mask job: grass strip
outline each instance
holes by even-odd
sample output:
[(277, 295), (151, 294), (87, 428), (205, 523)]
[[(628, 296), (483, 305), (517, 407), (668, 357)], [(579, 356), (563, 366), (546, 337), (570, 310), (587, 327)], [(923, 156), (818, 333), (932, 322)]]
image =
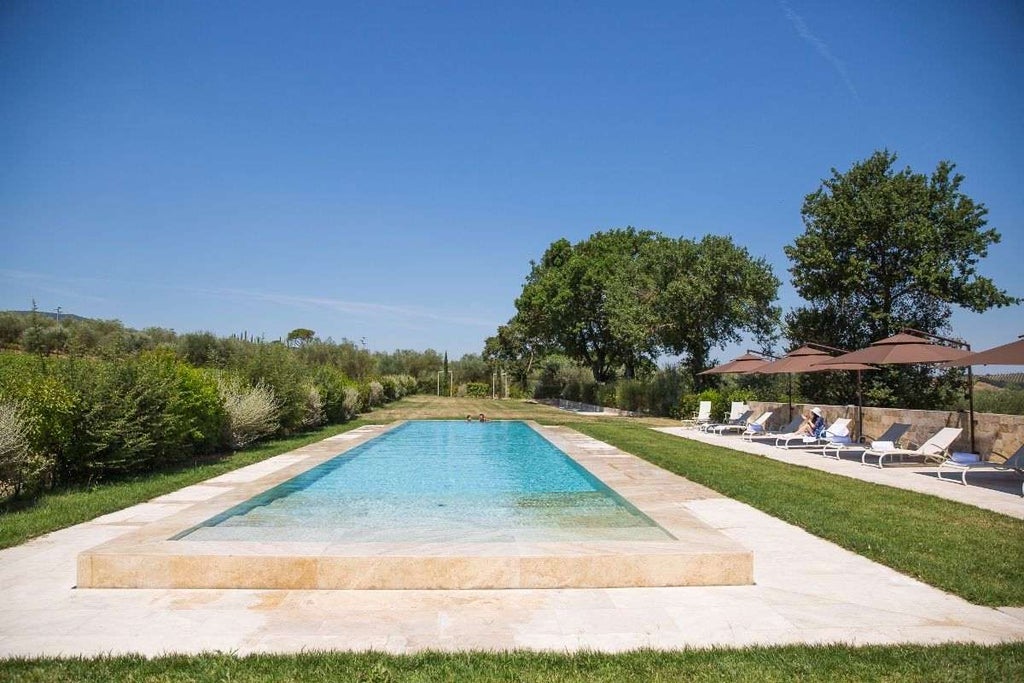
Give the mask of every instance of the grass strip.
[(267, 442), (250, 449), (233, 453), (164, 471), (144, 474), (130, 479), (107, 482), (87, 488), (48, 492), (24, 509), (0, 513), (0, 548), (12, 547), (37, 536), (88, 521), (98, 516), (117, 511), (205, 480), (295, 449), (374, 421), (359, 419), (348, 423), (330, 426), (290, 437)]
[(946, 499), (848, 478), (657, 432), (643, 426), (624, 423), (575, 422), (571, 427), (787, 522), (859, 554), (978, 604), (994, 606), (1024, 606), (1024, 521)]
[(797, 646), (665, 651), (642, 650), (617, 654), (588, 652), (569, 654), (516, 651), (503, 653), (481, 652), (452, 653), (426, 652), (410, 655), (310, 652), (294, 655), (252, 655), (241, 657), (224, 654), (146, 658), (135, 656), (107, 656), (95, 658), (68, 658), (12, 659), (0, 662), (0, 678), (11, 683), (78, 681), (182, 682), (187, 681), (332, 681), (385, 682), (466, 681), (499, 682), (704, 681), (756, 682), (825, 681), (832, 683), (872, 680), (901, 681), (1010, 681), (1024, 678), (1024, 643), (993, 646), (957, 645), (933, 646)]

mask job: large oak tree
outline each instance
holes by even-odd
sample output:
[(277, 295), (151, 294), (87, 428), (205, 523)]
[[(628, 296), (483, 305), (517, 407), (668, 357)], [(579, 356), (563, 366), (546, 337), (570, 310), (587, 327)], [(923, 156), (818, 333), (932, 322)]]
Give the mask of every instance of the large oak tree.
[(661, 352), (680, 354), (694, 373), (707, 367), (709, 350), (738, 340), (742, 329), (754, 334), (761, 340), (768, 340), (778, 321), (779, 311), (773, 305), (779, 283), (764, 260), (754, 258), (729, 238), (708, 236), (701, 240), (673, 239), (654, 232), (628, 228), (598, 232), (574, 245), (564, 238), (551, 244), (539, 262), (534, 262), (516, 305), (517, 315), (488, 342), (491, 357), (522, 357), (538, 349), (558, 351), (591, 369), (597, 382), (612, 380), (620, 371), (627, 378), (652, 367)]
[[(880, 150), (843, 173), (834, 169), (817, 190), (806, 196), (801, 213), (806, 231), (784, 250), (791, 261), (792, 283), (807, 305), (795, 309), (786, 316), (787, 336), (796, 343), (814, 341), (856, 350), (909, 326), (933, 334), (947, 333), (954, 305), (978, 312), (1018, 302), (978, 272), (978, 263), (1000, 239), (997, 231), (987, 227), (986, 208), (960, 191), (964, 178), (949, 161), (941, 161), (930, 176), (895, 167), (897, 155)], [(928, 368), (900, 367), (869, 374), (873, 381), (872, 396), (876, 403), (930, 408), (950, 401), (950, 383), (938, 381)], [(806, 377), (805, 383), (821, 384), (821, 378)]]

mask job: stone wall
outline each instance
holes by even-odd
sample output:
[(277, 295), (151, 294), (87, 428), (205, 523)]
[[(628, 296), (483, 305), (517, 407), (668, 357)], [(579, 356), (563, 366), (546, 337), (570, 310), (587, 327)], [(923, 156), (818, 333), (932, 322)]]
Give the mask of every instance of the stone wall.
[[(919, 445), (942, 427), (960, 427), (965, 430), (953, 445), (952, 450), (961, 451), (970, 451), (970, 443), (967, 412), (945, 411), (908, 410), (893, 408), (864, 407), (863, 412), (863, 433), (868, 438), (877, 437), (896, 421), (912, 425), (906, 438)], [(983, 413), (975, 413), (975, 450), (988, 459), (999, 461), (1014, 453), (1024, 442), (1024, 416)], [(818, 405), (824, 412), (828, 424), (838, 418), (852, 418), (851, 427), (855, 435), (857, 430), (857, 406), (842, 406), (793, 403), (793, 414), (808, 414), (813, 405)], [(775, 411), (768, 425), (773, 428), (784, 426), (788, 421), (788, 405), (784, 403), (750, 401), (749, 405), (756, 415), (766, 410)]]

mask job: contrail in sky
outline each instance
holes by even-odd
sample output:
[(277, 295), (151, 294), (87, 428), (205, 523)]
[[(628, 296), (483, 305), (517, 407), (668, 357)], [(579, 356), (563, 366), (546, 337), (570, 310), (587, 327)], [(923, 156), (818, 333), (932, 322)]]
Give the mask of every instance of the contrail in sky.
[(801, 38), (813, 46), (818, 53), (837, 71), (854, 99), (860, 102), (858, 93), (846, 69), (845, 64), (834, 55), (826, 43), (820, 38), (811, 32), (803, 18), (793, 10), (785, 0), (781, 0), (779, 4)]

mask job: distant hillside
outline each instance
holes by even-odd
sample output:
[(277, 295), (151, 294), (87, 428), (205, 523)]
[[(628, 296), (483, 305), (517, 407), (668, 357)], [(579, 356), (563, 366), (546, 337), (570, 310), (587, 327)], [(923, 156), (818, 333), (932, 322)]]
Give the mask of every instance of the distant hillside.
[(1003, 373), (999, 374), (976, 375), (976, 380), (985, 382), (996, 387), (1002, 388), (1013, 387), (1020, 387), (1024, 386), (1024, 373)]
[[(30, 316), (34, 313), (38, 316), (56, 320), (58, 316), (56, 312), (46, 311), (18, 311), (10, 310), (8, 311), (0, 311), (0, 314), (5, 313), (23, 316)], [(59, 316), (61, 320), (68, 321), (86, 321), (91, 319), (78, 315), (69, 313), (61, 312)]]

